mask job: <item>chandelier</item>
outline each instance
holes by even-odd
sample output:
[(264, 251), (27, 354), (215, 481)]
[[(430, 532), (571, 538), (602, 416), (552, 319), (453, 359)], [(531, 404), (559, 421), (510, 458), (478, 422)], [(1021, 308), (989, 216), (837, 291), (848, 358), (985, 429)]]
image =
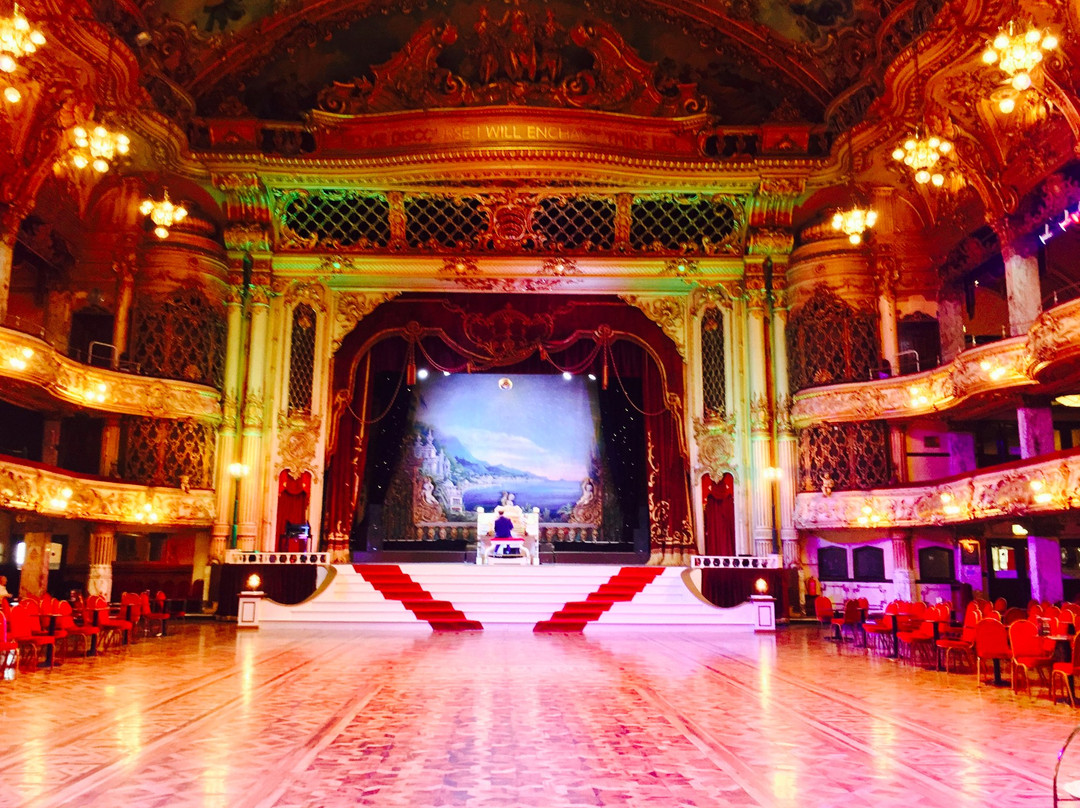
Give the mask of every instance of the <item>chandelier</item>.
[[(11, 74), (18, 68), (18, 60), (33, 53), (46, 42), (44, 35), (38, 30), (32, 27), (28, 20), (21, 13), (18, 5), (14, 5), (11, 17), (0, 17), (0, 72)], [(10, 103), (18, 103), (21, 99), (21, 93), (16, 87), (8, 85), (3, 92), (5, 100)]]
[(72, 164), (80, 170), (90, 166), (98, 173), (106, 173), (116, 158), (128, 154), (130, 147), (130, 139), (122, 133), (114, 133), (99, 124), (90, 129), (82, 126), (75, 127), (71, 132), (73, 144), (70, 153)]
[(163, 201), (157, 201), (151, 198), (147, 198), (142, 202), (139, 210), (142, 215), (149, 217), (155, 226), (153, 233), (160, 239), (166, 239), (169, 234), (169, 228), (175, 226), (187, 216), (188, 211), (181, 205), (174, 205), (169, 198), (168, 191), (164, 190)]
[(1014, 34), (1014, 23), (1010, 21), (987, 46), (982, 58), (986, 64), (997, 64), (999, 68), (1011, 77), (1012, 88), (1022, 92), (1032, 85), (1030, 73), (1043, 59), (1043, 52), (1054, 50), (1058, 45), (1058, 39), (1052, 34), (1033, 27), (1022, 34)]
[(948, 140), (935, 136), (924, 137), (919, 127), (915, 132), (893, 151), (892, 155), (894, 159), (910, 167), (915, 173), (916, 183), (923, 184), (931, 183), (936, 187), (941, 187), (944, 183), (945, 176), (938, 167), (938, 163), (952, 151), (952, 145)]
[(837, 211), (832, 218), (832, 226), (834, 230), (841, 231), (847, 235), (849, 242), (853, 245), (861, 244), (863, 233), (873, 227), (877, 219), (877, 212), (869, 208), (862, 208), (857, 205), (849, 209), (842, 211)]

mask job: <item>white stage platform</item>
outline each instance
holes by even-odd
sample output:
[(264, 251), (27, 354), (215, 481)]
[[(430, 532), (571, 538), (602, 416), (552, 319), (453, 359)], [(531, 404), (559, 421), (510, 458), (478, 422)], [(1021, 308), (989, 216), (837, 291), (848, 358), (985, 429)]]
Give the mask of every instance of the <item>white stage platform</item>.
[[(468, 564), (417, 563), (394, 565), (337, 565), (327, 568), (327, 575), (314, 595), (302, 604), (288, 606), (265, 600), (261, 605), (260, 622), (265, 625), (303, 623), (428, 625), (451, 630), (454, 626), (422, 616), (432, 604), (470, 621), (469, 630), (488, 625), (510, 625), (530, 629), (544, 622), (550, 631), (553, 614), (569, 611), (572, 625), (574, 612), (588, 613), (580, 621), (587, 632), (624, 626), (687, 627), (754, 626), (755, 610), (749, 602), (727, 610), (713, 606), (698, 595), (696, 573), (681, 567), (647, 568), (608, 565), (480, 566)], [(633, 585), (621, 595), (605, 596), (604, 591), (617, 590), (621, 579), (597, 592), (620, 574), (638, 579), (657, 576), (635, 593)], [(365, 577), (391, 577), (396, 583), (368, 582)]]

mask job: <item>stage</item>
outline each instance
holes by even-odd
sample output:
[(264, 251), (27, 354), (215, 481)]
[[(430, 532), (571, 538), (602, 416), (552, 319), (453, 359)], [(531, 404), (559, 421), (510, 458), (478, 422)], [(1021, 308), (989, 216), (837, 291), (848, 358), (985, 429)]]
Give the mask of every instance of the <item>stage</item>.
[(755, 626), (755, 611), (750, 601), (728, 608), (715, 607), (700, 595), (700, 573), (680, 567), (620, 566), (596, 564), (563, 564), (532, 566), (408, 563), (398, 565), (384, 564), (329, 565), (320, 568), (318, 585), (314, 595), (296, 606), (262, 601), (259, 622), (268, 627), (298, 623), (410, 625), (438, 630), (483, 630), (484, 626), (505, 625), (533, 631), (594, 631), (625, 626), (704, 628), (720, 626)]

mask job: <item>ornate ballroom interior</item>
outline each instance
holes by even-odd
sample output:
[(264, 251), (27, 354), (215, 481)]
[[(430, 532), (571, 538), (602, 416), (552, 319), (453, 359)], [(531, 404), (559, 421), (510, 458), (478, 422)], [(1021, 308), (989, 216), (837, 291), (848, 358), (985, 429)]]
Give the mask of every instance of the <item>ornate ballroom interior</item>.
[[(229, 553), (318, 554), (332, 563), (467, 560), (477, 540), (447, 479), (460, 470), (410, 420), (432, 381), (465, 376), (492, 381), (493, 397), (532, 377), (566, 378), (591, 395), (603, 451), (558, 520), (536, 508), (544, 559), (685, 567), (696, 557), (780, 559), (781, 619), (806, 613), (814, 596), (934, 602), (974, 596), (1020, 604), (1080, 597), (1080, 3), (971, 0), (586, 0), (467, 0), (0, 0), (0, 571), (19, 596), (154, 589), (211, 606), (230, 597)], [(726, 731), (720, 712), (692, 726), (654, 685), (680, 675), (642, 657), (626, 710), (655, 709), (701, 751)], [(192, 675), (212, 693), (225, 669), (257, 690), (282, 671), (290, 640), (245, 638), (227, 668), (199, 657)], [(416, 654), (405, 673), (426, 696), (461, 697), (453, 687), (427, 692), (443, 658), (470, 665), (452, 638), (406, 641), (373, 641), (379, 660)], [(796, 805), (813, 774), (776, 769), (767, 786), (721, 765), (750, 796), (733, 804)], [(597, 689), (618, 645), (557, 646), (543, 664), (551, 682), (576, 665)], [(1005, 733), (1018, 746), (1046, 712), (995, 693), (986, 733)], [(512, 802), (443, 796), (429, 804), (632, 804), (598, 792), (531, 793), (522, 784)], [(27, 786), (40, 804), (107, 804), (109, 771), (49, 791)], [(1018, 794), (995, 804), (1024, 805), (1024, 789), (1046, 793), (1036, 760), (984, 759)], [(796, 675), (851, 675), (836, 647), (824, 667), (783, 656), (804, 640), (778, 639), (788, 678), (774, 686), (796, 699)], [(243, 773), (199, 774), (191, 805), (234, 804)], [(364, 705), (393, 723), (392, 682), (376, 672), (354, 712), (311, 717), (352, 722)], [(761, 673), (761, 690), (742, 697), (769, 702), (766, 674), (781, 664), (743, 637), (731, 653)], [(911, 677), (882, 666), (859, 698), (878, 707)], [(332, 804), (251, 782), (251, 804)], [(952, 787), (917, 775), (923, 804), (959, 805)], [(706, 804), (704, 794), (666, 782), (658, 804)], [(214, 624), (192, 655), (229, 646), (232, 636)], [(878, 805), (909, 805), (906, 797), (850, 785)], [(1040, 754), (1062, 739), (1062, 718), (1044, 723)], [(813, 733), (848, 733), (824, 713), (807, 718)], [(890, 727), (918, 746), (926, 732), (897, 717)], [(705, 648), (684, 637), (676, 652), (705, 666)], [(320, 666), (337, 641), (323, 636), (304, 664)], [(148, 769), (129, 801), (153, 805)], [(945, 712), (952, 691), (936, 684), (926, 698)], [(565, 719), (575, 721), (607, 732), (603, 711)], [(806, 725), (769, 714), (778, 732), (805, 733)], [(686, 691), (703, 700), (717, 683), (701, 676)], [(545, 710), (516, 668), (529, 710)], [(977, 723), (986, 701), (957, 708)], [(347, 651), (357, 669), (377, 663)], [(504, 664), (492, 646), (479, 659)], [(207, 730), (219, 752), (230, 741)]]

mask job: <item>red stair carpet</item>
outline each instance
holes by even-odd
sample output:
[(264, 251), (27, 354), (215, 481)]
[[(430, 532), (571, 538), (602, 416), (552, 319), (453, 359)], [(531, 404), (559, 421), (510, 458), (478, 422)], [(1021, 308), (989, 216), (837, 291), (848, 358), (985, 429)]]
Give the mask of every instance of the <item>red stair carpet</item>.
[(582, 632), (588, 622), (598, 620), (602, 613), (606, 612), (614, 602), (631, 600), (664, 571), (662, 567), (624, 567), (606, 583), (602, 584), (595, 592), (589, 594), (585, 601), (569, 602), (560, 610), (554, 613), (550, 620), (537, 622), (533, 632)]
[(369, 583), (387, 599), (399, 601), (419, 619), (427, 621), (435, 631), (459, 631), (482, 630), (483, 626), (477, 621), (469, 620), (448, 601), (435, 601), (431, 595), (396, 565), (373, 565), (361, 564), (352, 566)]

